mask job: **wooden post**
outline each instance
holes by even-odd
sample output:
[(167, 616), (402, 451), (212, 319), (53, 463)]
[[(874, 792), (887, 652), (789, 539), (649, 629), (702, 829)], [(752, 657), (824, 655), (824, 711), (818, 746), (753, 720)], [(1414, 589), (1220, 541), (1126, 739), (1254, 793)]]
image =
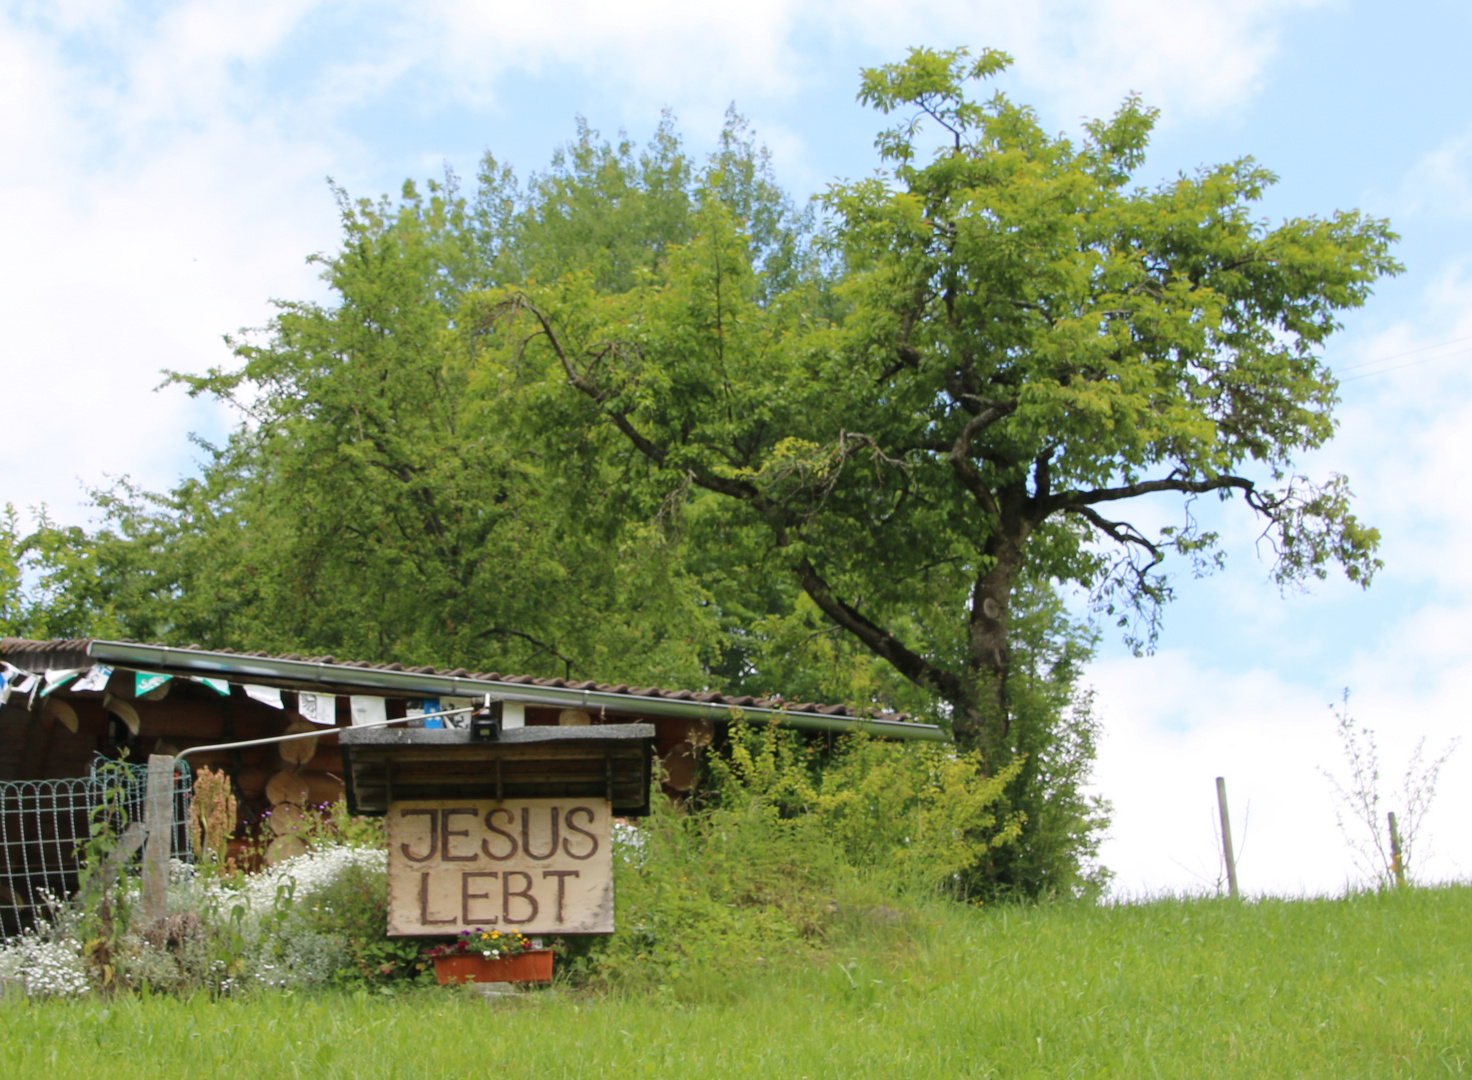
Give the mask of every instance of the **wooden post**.
[(148, 834), (145, 842), (142, 881), (142, 917), (145, 927), (167, 915), (168, 864), (171, 852), (174, 827), (174, 783), (175, 761), (174, 756), (154, 754), (149, 756), (144, 808), (144, 824)]
[(1392, 859), (1392, 870), (1397, 886), (1403, 887), (1406, 885), (1402, 853), (1395, 812), (1388, 812), (1388, 820)]
[(1234, 899), (1239, 898), (1239, 892), (1229, 815), (1225, 781), (1224, 777), (1216, 777), (1216, 783), (1220, 814), (1223, 848), (1230, 896)]

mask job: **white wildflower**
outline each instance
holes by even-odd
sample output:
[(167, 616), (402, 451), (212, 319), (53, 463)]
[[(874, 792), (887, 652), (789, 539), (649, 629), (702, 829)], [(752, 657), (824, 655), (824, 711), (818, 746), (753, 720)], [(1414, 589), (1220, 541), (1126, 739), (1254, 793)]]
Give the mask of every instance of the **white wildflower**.
[(21, 934), (0, 945), (0, 978), (14, 979), (21, 982), (29, 996), (74, 996), (87, 993), (90, 987), (79, 943), (74, 939), (63, 937), (53, 939), (49, 934), (27, 929)]

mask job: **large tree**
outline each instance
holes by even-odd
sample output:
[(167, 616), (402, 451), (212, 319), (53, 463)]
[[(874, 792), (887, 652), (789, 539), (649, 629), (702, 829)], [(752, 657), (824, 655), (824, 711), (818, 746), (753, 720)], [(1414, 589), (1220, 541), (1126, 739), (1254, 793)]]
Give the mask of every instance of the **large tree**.
[[(618, 295), (653, 273), (668, 251), (692, 239), (695, 190), (718, 170), (722, 196), (741, 212), (773, 282), (795, 274), (802, 218), (772, 181), (765, 157), (733, 113), (722, 131), (719, 150), (704, 167), (685, 153), (667, 116), (646, 147), (603, 140), (587, 126), (525, 183), (487, 154), (473, 196), (463, 196), (454, 177), (422, 187), (406, 182), (399, 199), (362, 200), (336, 190), (344, 225), (340, 250), (316, 257), (333, 302), (281, 302), (269, 326), (233, 337), (237, 365), (172, 378), (235, 409), (243, 422), (221, 446), (205, 445), (201, 473), (160, 494), (122, 484), (97, 496), (106, 526), (91, 536), (41, 523), (23, 536), (16, 517), (0, 517), (0, 623), (76, 635), (94, 633), (242, 648), (267, 648), (679, 686), (705, 684), (721, 626), (720, 608), (686, 567), (675, 536), (658, 526), (658, 504), (618, 477), (619, 464), (575, 442), (554, 455), (525, 434), (519, 402), (472, 369), (454, 318), (466, 292), (498, 283), (581, 274), (599, 291)], [(39, 585), (26, 593), (19, 587), (21, 562)]]
[[(691, 238), (615, 292), (584, 271), (484, 291), (460, 320), (478, 348), (481, 378), (524, 401), (531, 424), (554, 445), (596, 448), (718, 540), (790, 580), (839, 632), (870, 651), (946, 710), (959, 737), (999, 758), (1015, 749), (1014, 623), (1019, 595), (1052, 582), (1081, 584), (1139, 640), (1149, 640), (1170, 587), (1160, 568), (1169, 552), (1206, 567), (1218, 561), (1217, 537), (1196, 527), (1188, 503), (1204, 495), (1245, 502), (1271, 536), (1280, 583), (1323, 576), (1334, 562), (1355, 582), (1370, 582), (1378, 536), (1350, 513), (1346, 479), (1299, 476), (1294, 458), (1331, 438), (1337, 385), (1319, 355), (1342, 310), (1363, 304), (1375, 279), (1396, 271), (1387, 224), (1352, 211), (1265, 224), (1252, 209), (1274, 177), (1248, 158), (1144, 188), (1135, 184), (1156, 114), (1130, 98), (1110, 120), (1090, 123), (1080, 143), (1046, 133), (1033, 112), (998, 93), (982, 103), (967, 97), (966, 84), (1004, 70), (1005, 54), (914, 49), (905, 61), (864, 72), (860, 100), (903, 119), (877, 141), (889, 171), (827, 192), (829, 272), (800, 275), (777, 292), (755, 262), (749, 229), (712, 184), (696, 195)], [(1184, 524), (1150, 533), (1125, 519), (1123, 507), (1163, 495), (1185, 500)]]

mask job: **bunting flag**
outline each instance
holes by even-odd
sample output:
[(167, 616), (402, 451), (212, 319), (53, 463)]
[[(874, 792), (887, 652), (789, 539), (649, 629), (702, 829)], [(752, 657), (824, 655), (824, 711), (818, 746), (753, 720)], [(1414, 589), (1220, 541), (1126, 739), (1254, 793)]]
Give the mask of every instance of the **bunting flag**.
[[(165, 686), (174, 677), (170, 675), (141, 671), (136, 671), (134, 675), (134, 697), (143, 698)], [(161, 693), (155, 695), (155, 700), (165, 695)]]
[(94, 665), (85, 672), (70, 688), (73, 692), (86, 691), (100, 692), (105, 690), (113, 672), (113, 667), (102, 665)]
[(0, 661), (0, 705), (4, 705), (7, 701), (19, 678), (23, 676), (25, 673), (6, 662)]
[(405, 713), (409, 717), (423, 717), (423, 727), (427, 729), (441, 729), (445, 727), (445, 719), (439, 715), (442, 710), (440, 699), (436, 698), (426, 698), (416, 702), (411, 702)]
[(353, 726), (358, 726), (371, 723), (378, 723), (386, 721), (386, 703), (384, 697), (352, 696), (350, 700)]
[(481, 704), (481, 699), (466, 697), (441, 697), (439, 701), (441, 713), (459, 712), (457, 715), (450, 715), (443, 718), (446, 726), (453, 728), (464, 728), (469, 726), (469, 713), (458, 711), (475, 708)]
[(87, 669), (48, 669), (45, 673), (44, 679), (40, 690), (40, 696), (44, 698), (48, 696), (63, 685), (83, 674)]
[(336, 726), (336, 696), (303, 692), (298, 694), (298, 712), (307, 720), (313, 723), (331, 726)]
[(251, 684), (243, 684), (243, 689), (250, 698), (277, 709), (284, 708), (281, 696), (281, 691), (277, 688)]
[(217, 678), (198, 676), (194, 676), (194, 680), (213, 690), (218, 694), (222, 696), (228, 696), (230, 692), (230, 685), (228, 680)]
[[(3, 685), (0, 685), (0, 704), (4, 704), (13, 696), (31, 694), (41, 683), (41, 677), (34, 673), (25, 671), (4, 662), (3, 667), (4, 674)], [(29, 707), (31, 702), (27, 701), (24, 707)]]

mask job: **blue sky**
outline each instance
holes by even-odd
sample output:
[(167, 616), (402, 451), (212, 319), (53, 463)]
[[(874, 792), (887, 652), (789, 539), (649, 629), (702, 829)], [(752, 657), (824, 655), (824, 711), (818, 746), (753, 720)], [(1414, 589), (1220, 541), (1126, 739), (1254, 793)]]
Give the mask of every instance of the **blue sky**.
[[(1182, 581), (1156, 656), (1137, 661), (1108, 636), (1091, 674), (1106, 727), (1098, 780), (1118, 811), (1106, 854), (1126, 895), (1215, 882), (1212, 777), (1226, 774), (1245, 843), (1243, 885), (1278, 892), (1335, 890), (1353, 875), (1319, 768), (1337, 764), (1328, 703), (1348, 686), (1355, 715), (1376, 728), (1392, 774), (1421, 735), (1440, 747), (1466, 727), (1472, 576), (1461, 557), (1472, 514), (1464, 465), (1472, 448), (1472, 81), (1465, 76), (1472, 6), (1437, 1), (1392, 5), (1304, 0), (1115, 0), (1027, 5), (941, 0), (902, 5), (764, 0), (723, 9), (652, 0), (611, 5), (569, 0), (531, 5), (433, 0), (412, 5), (274, 0), (157, 3), (55, 0), (0, 3), (0, 314), (6, 327), (0, 359), (9, 398), (0, 502), (49, 505), (63, 521), (87, 520), (83, 488), (123, 474), (158, 489), (193, 468), (187, 431), (220, 435), (230, 418), (158, 385), (160, 368), (195, 370), (229, 361), (220, 335), (267, 319), (269, 299), (322, 295), (305, 256), (337, 242), (328, 175), (357, 195), (377, 195), (451, 166), (468, 177), (487, 148), (523, 173), (543, 166), (581, 113), (601, 131), (647, 138), (663, 107), (672, 109), (691, 149), (708, 149), (733, 100), (772, 149), (780, 178), (801, 197), (876, 167), (871, 140), (881, 121), (853, 102), (859, 67), (898, 58), (907, 44), (998, 46), (1018, 57), (1002, 88), (1037, 107), (1049, 127), (1072, 131), (1134, 90), (1163, 111), (1145, 180), (1250, 153), (1282, 177), (1262, 206), (1271, 218), (1356, 207), (1393, 220), (1406, 272), (1348, 320), (1326, 355), (1344, 376), (1341, 437), (1304, 464), (1314, 473), (1347, 472), (1364, 515), (1384, 532), (1387, 569), (1368, 593), (1339, 581), (1284, 599), (1268, 584), (1247, 517), (1220, 516), (1231, 547), (1228, 571), (1205, 582)], [(1422, 862), (1429, 878), (1472, 872), (1472, 836), (1455, 827), (1472, 809), (1472, 747), (1453, 756), (1427, 831), (1436, 853)], [(1146, 508), (1139, 520), (1166, 524), (1173, 506)]]

